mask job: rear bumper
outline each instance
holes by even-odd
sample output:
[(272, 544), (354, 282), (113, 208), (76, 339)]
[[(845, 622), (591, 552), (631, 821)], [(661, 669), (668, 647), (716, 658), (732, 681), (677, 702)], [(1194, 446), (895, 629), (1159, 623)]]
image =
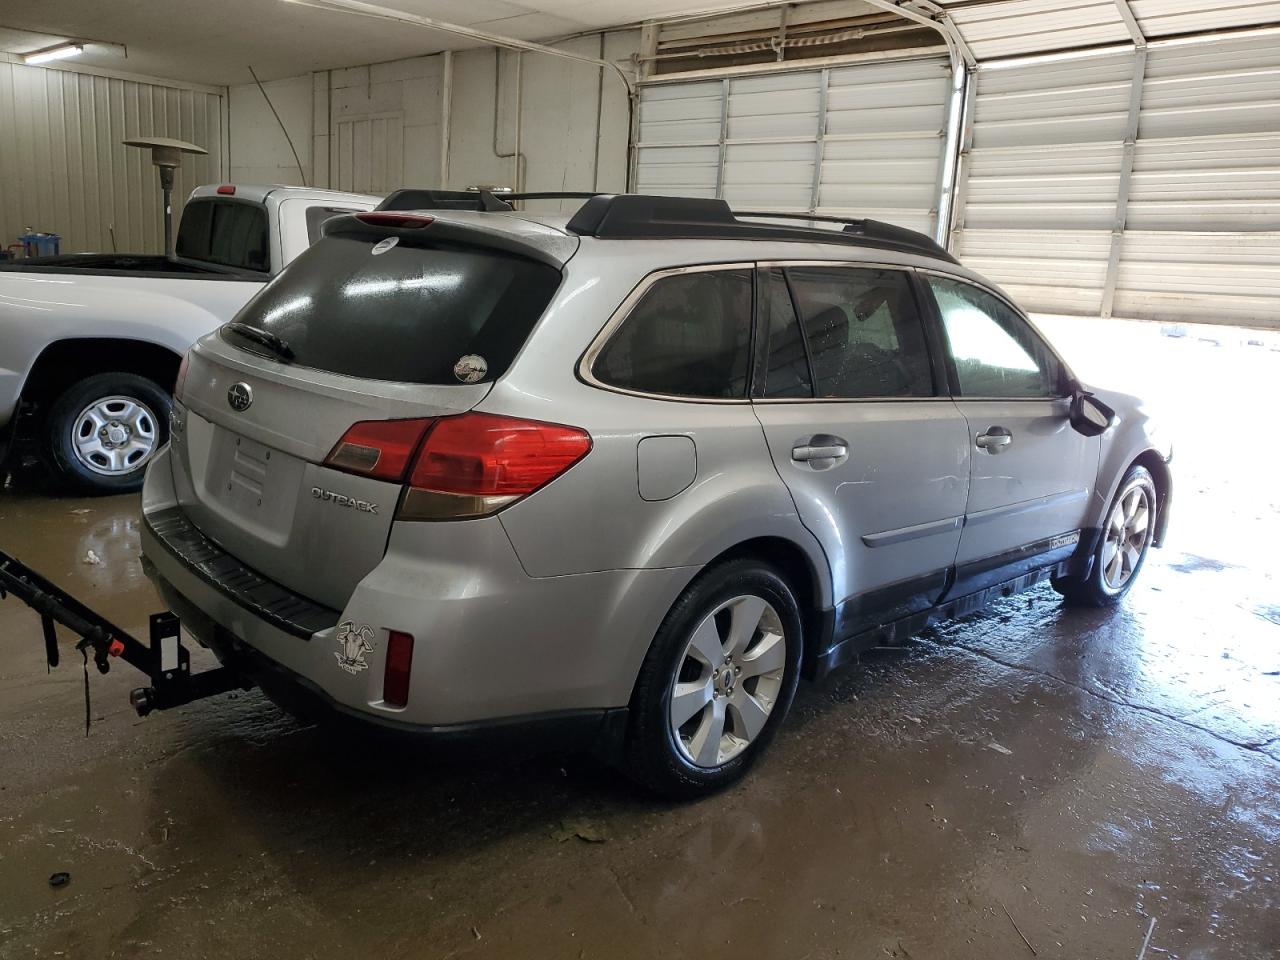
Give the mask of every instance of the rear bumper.
[[(341, 611), (326, 610), (261, 578), (229, 555), (208, 557), (201, 551), (218, 550), (181, 514), (166, 449), (150, 465), (143, 494), (142, 550), (151, 576), (165, 600), (197, 638), (213, 648), (242, 647), (255, 665), (338, 710), (396, 728), (440, 732), (483, 725), (579, 717), (589, 724), (628, 704), (638, 669), (662, 618), (696, 571), (692, 568), (614, 571), (549, 578), (528, 577), (497, 520), (395, 524), (385, 557), (359, 583)], [(415, 638), (409, 705), (397, 708), (382, 701), (385, 639), (389, 630), (405, 631)], [(342, 557), (316, 557), (315, 563), (341, 562)]]

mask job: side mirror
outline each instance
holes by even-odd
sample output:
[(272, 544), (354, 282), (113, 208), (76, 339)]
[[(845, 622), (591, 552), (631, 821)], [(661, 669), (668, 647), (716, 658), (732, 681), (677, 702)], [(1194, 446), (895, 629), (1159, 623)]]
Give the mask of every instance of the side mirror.
[(1072, 427), (1081, 434), (1088, 437), (1102, 435), (1117, 422), (1116, 411), (1092, 394), (1078, 389), (1072, 397), (1069, 418)]

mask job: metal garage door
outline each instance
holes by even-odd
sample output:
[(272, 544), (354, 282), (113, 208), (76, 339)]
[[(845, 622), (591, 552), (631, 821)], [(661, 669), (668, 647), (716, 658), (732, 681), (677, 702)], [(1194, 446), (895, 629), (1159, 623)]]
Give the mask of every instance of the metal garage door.
[(641, 89), (635, 184), (639, 192), (723, 198), (737, 208), (806, 211), (881, 219), (933, 234), (946, 127), (949, 73), (946, 59), (930, 58), (685, 82), (645, 84)]
[(1159, 319), (1280, 324), (1280, 42), (1274, 35), (1210, 43), (1153, 48), (1148, 57), (1129, 199), (1115, 291), (1114, 313), (1119, 316)]
[(957, 249), (962, 261), (998, 281), (1028, 309), (1072, 313), (1096, 313), (1101, 310), (1133, 77), (1134, 54), (1128, 53), (1002, 69), (985, 68), (978, 72), (971, 147), (964, 167)]
[[(985, 67), (978, 72), (971, 149), (962, 168), (955, 248), (965, 262), (1001, 283), (1030, 310), (1078, 314), (1110, 313), (1135, 318), (1280, 325), (1280, 46), (1273, 35), (1193, 44), (1154, 44), (1148, 49), (1139, 101), (1132, 102), (1137, 54), (1132, 52), (1003, 68)], [(1128, 190), (1122, 188), (1126, 136), (1137, 122)]]

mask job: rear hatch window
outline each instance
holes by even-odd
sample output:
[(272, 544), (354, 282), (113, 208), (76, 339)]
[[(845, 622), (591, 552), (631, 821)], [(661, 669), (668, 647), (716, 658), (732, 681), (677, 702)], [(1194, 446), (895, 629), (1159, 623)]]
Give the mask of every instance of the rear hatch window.
[(550, 265), (504, 251), (452, 242), (408, 242), (394, 237), (340, 234), (324, 237), (272, 281), (222, 331), (222, 338), (242, 349), (263, 353), (261, 344), (234, 329), (238, 323), (269, 333), (273, 342), (285, 341), (293, 364), (359, 378), (438, 385), (496, 379), (505, 372), (560, 285), (561, 272)]

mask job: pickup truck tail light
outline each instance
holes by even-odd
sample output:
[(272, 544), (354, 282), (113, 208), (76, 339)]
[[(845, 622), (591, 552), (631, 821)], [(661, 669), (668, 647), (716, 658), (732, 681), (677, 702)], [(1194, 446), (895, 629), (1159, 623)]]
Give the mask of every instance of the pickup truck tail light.
[(183, 399), (188, 371), (190, 351), (184, 354), (179, 366), (175, 383), (174, 392), (175, 399), (182, 401)]

